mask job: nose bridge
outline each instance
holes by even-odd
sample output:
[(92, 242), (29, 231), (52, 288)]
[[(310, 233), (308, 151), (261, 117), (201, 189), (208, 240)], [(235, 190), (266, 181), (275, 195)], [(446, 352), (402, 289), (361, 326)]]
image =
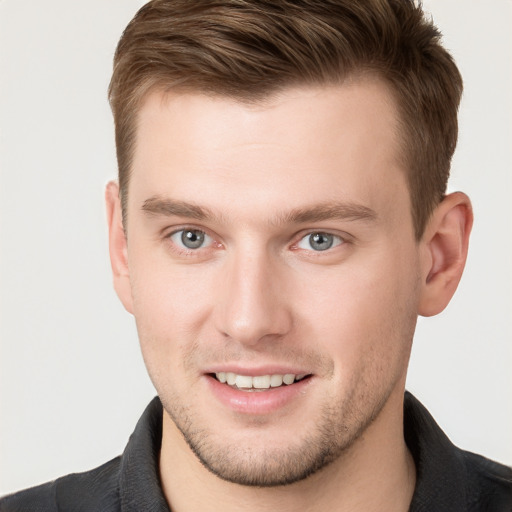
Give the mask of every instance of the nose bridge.
[(286, 333), (291, 327), (291, 317), (286, 298), (283, 293), (283, 275), (276, 257), (264, 248), (257, 248), (253, 246), (245, 246), (232, 252), (225, 263), (222, 301), (218, 305), (219, 313), (218, 328), (223, 334), (240, 343), (252, 345), (257, 343), (264, 338), (280, 336)]

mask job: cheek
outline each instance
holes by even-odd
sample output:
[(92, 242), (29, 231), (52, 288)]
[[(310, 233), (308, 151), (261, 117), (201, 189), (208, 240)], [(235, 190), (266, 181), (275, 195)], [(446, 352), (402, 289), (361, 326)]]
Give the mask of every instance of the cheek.
[[(336, 269), (317, 287), (318, 293), (308, 301), (310, 325), (317, 325), (315, 339), (321, 339), (325, 350), (332, 354), (340, 371), (347, 374), (357, 374), (355, 368), (372, 367), (372, 371), (381, 374), (405, 367), (417, 318), (418, 287), (419, 281), (415, 274), (414, 265), (410, 259), (407, 264), (399, 257), (369, 259), (360, 265), (348, 265), (343, 269)], [(410, 272), (404, 272), (403, 268), (411, 268)]]
[(211, 301), (214, 290), (211, 270), (201, 265), (187, 264), (177, 264), (160, 248), (155, 249), (150, 247), (145, 251), (138, 251), (130, 257), (130, 278), (135, 309), (139, 316), (150, 318), (156, 323), (172, 321), (177, 327), (189, 317), (197, 317), (198, 310)]
[(198, 329), (201, 305), (196, 301), (189, 300), (182, 291), (183, 284), (175, 279), (170, 279), (155, 271), (141, 274), (133, 281), (134, 313), (142, 355), (149, 375), (160, 396), (168, 397), (185, 393), (187, 386), (184, 363), (193, 351)]
[(131, 269), (131, 280), (134, 314), (142, 350), (147, 363), (161, 364), (165, 362), (182, 360), (183, 354), (190, 350), (191, 345), (199, 338), (211, 313), (213, 283), (208, 273), (200, 272), (198, 266), (172, 266), (164, 261), (150, 261), (133, 258)]

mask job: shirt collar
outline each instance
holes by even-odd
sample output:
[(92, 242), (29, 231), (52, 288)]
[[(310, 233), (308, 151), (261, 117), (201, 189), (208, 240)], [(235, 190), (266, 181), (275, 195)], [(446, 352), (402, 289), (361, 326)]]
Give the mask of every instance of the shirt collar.
[(467, 469), (460, 451), (454, 446), (422, 404), (410, 393), (406, 391), (404, 403), (404, 437), (415, 463), (416, 469), (416, 486), (410, 508), (410, 512), (430, 512), (434, 509), (456, 511), (465, 510), (466, 496)]
[(121, 512), (170, 512), (162, 490), (159, 474), (159, 459), (162, 437), (162, 406), (159, 398), (155, 397), (150, 403), (144, 412), (130, 438), (121, 460), (119, 488), (121, 501)]
[[(431, 512), (434, 498), (437, 509), (456, 511), (461, 509), (466, 500), (466, 466), (459, 452), (449, 440), (428, 412), (412, 394), (406, 392), (404, 403), (404, 437), (416, 465), (416, 486), (410, 509), (411, 512)], [(119, 486), (122, 512), (170, 512), (162, 490), (159, 474), (159, 458), (162, 436), (162, 404), (157, 396), (148, 406), (136, 426), (121, 459)]]

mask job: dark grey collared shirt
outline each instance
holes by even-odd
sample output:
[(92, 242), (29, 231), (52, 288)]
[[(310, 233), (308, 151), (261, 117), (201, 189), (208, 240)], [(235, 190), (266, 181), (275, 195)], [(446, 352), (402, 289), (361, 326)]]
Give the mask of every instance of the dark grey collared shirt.
[[(55, 481), (8, 496), (0, 500), (0, 512), (169, 512), (169, 508), (163, 495), (159, 479), (158, 464), (162, 433), (162, 405), (156, 397), (146, 409), (128, 443), (123, 455), (89, 472), (68, 475)], [(404, 436), (416, 463), (417, 483), (410, 509), (411, 512), (512, 512), (512, 469), (474, 454), (460, 450), (452, 444), (427, 411), (410, 393), (405, 394)]]

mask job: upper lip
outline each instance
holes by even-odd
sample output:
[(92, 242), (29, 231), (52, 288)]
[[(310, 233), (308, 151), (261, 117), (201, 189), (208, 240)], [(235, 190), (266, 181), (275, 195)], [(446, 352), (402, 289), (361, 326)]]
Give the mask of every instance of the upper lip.
[(284, 365), (269, 365), (254, 367), (247, 367), (235, 364), (221, 364), (217, 365), (213, 365), (204, 371), (205, 374), (213, 374), (223, 372), (230, 372), (238, 375), (251, 376), (251, 377), (269, 375), (284, 375), (288, 374), (301, 375), (308, 375), (313, 373), (307, 369), (296, 367), (288, 367)]

